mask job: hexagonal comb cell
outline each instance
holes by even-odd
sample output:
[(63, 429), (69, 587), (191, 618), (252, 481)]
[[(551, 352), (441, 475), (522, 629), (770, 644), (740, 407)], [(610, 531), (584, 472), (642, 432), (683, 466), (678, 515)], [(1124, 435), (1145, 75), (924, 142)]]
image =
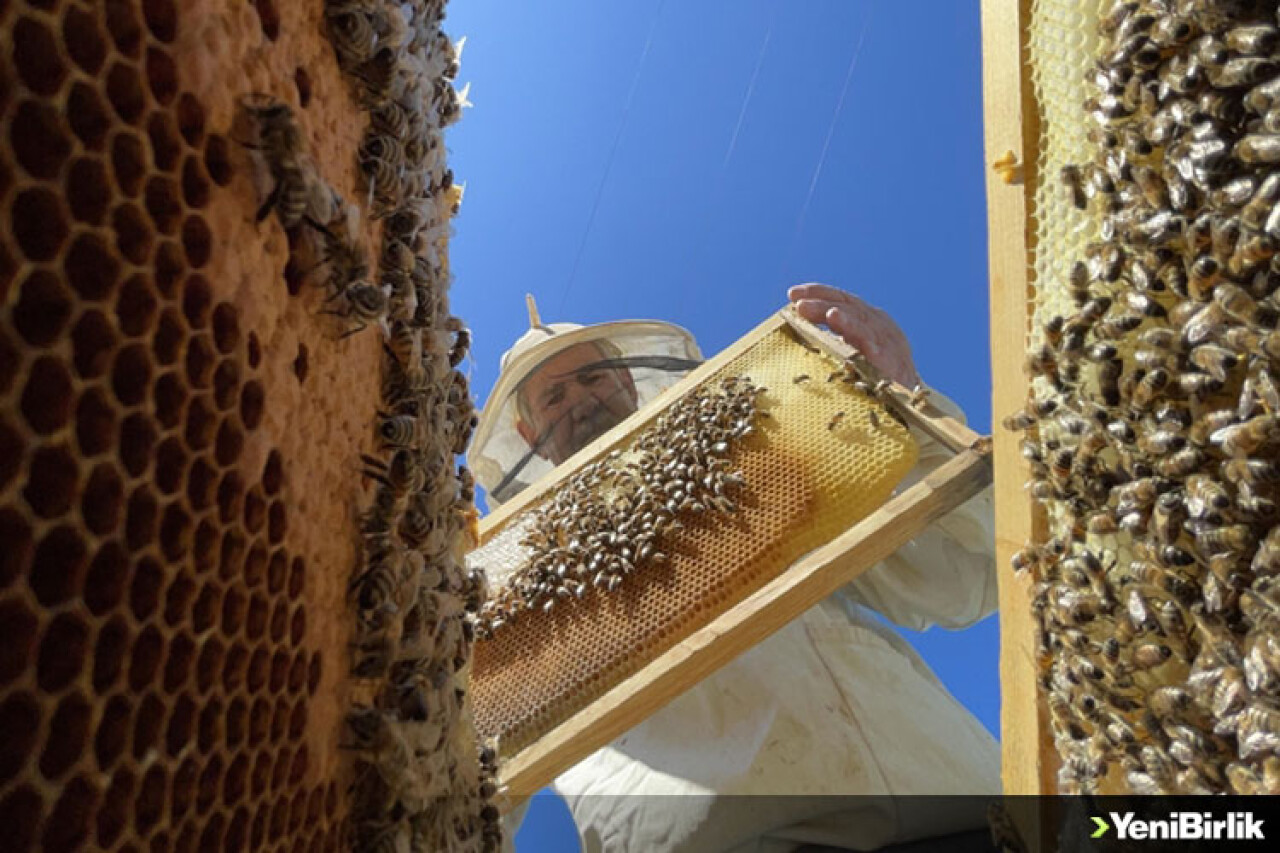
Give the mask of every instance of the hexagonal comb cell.
[[(62, 118), (50, 104), (37, 101), (23, 101), (18, 107), (11, 125), (10, 145), (19, 165), (34, 178), (55, 178), (71, 152), (71, 139)], [(86, 107), (86, 113), (78, 117), (70, 126), (87, 145), (101, 136), (93, 124), (93, 112)]]

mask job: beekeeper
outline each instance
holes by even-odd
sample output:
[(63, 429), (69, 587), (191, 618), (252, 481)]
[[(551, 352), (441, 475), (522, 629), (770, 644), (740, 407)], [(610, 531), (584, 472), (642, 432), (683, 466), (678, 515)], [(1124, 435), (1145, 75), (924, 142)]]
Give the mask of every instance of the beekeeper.
[[(910, 850), (991, 850), (984, 829), (983, 802), (976, 798), (921, 801), (892, 795), (995, 795), (1000, 790), (998, 743), (946, 689), (914, 650), (868, 611), (873, 610), (907, 629), (964, 628), (991, 614), (996, 606), (992, 501), (988, 490), (947, 515), (892, 555), (557, 779), (553, 787), (568, 802), (585, 851), (670, 851), (780, 853), (784, 851), (877, 850), (917, 839), (932, 839)], [(633, 321), (584, 326), (541, 323), (530, 299), (531, 328), (502, 358), (500, 376), (481, 416), (469, 462), (493, 503), (507, 500), (674, 383), (702, 359), (689, 332), (664, 322)], [(920, 383), (905, 335), (887, 314), (836, 288), (808, 283), (790, 289), (788, 296), (803, 317), (825, 325), (863, 352), (885, 375), (910, 388)], [(899, 489), (917, 482), (952, 454), (918, 431), (919, 460)], [(959, 407), (935, 390), (930, 400), (953, 418), (964, 419)], [(522, 809), (507, 822), (513, 837)]]

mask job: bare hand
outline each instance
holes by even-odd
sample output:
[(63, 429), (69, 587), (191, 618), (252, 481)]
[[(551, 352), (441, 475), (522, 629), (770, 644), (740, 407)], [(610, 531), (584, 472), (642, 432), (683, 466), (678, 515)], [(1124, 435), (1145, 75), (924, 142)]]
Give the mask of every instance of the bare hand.
[(817, 283), (807, 283), (791, 287), (787, 294), (801, 316), (813, 323), (824, 324), (851, 346), (855, 347), (886, 377), (910, 389), (921, 383), (912, 358), (910, 346), (903, 332), (887, 313), (871, 306), (858, 297), (834, 287)]

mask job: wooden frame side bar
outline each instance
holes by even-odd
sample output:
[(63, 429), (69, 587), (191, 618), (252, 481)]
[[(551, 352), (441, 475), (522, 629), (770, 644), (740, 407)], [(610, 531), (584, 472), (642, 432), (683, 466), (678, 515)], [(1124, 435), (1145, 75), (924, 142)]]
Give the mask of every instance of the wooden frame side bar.
[[(1038, 109), (1025, 60), (1031, 0), (982, 0), (982, 14), (985, 151), (989, 168), (986, 174), (990, 276), (991, 358), (993, 370), (993, 424), (1022, 408), (1029, 399), (1029, 382), (1023, 371), (1032, 306), (1030, 273), (1035, 251), (1032, 192), (1040, 177), (1036, 171), (1039, 130)], [(1009, 568), (1011, 556), (1027, 543), (1043, 537), (1043, 523), (1024, 488), (1030, 473), (1019, 451), (1019, 435), (998, 427), (994, 431), (996, 545), (1001, 631), (1002, 771), (1005, 794), (1026, 795), (1054, 793), (1055, 761), (1045, 708), (1039, 694), (1036, 661), (1037, 626), (1032, 615), (1030, 581), (1016, 578)], [(1032, 826), (1024, 824), (1024, 837), (1034, 848), (1044, 843)]]
[(507, 811), (584, 758), (653, 714), (682, 692), (760, 642), (837, 589), (888, 556), (938, 518), (989, 486), (992, 476), (990, 451), (982, 446), (964, 450), (827, 545), (805, 556), (760, 590), (715, 619), (504, 764), (500, 779), (503, 790), (502, 807)]

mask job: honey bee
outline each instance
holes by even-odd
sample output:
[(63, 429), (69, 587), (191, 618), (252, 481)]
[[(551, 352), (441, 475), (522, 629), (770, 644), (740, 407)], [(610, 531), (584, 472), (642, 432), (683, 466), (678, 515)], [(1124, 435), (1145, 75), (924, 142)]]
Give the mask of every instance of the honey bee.
[(1179, 537), (1183, 523), (1186, 518), (1186, 511), (1178, 494), (1171, 491), (1160, 495), (1155, 502), (1150, 521), (1151, 531), (1158, 541), (1165, 545), (1172, 545)]
[(418, 418), (409, 414), (390, 414), (383, 412), (379, 412), (378, 434), (385, 448), (410, 448), (419, 438)]
[(378, 42), (379, 35), (369, 4), (355, 0), (326, 3), (325, 14), (330, 37), (333, 41), (340, 63), (345, 68), (350, 68), (365, 62), (371, 57)]
[(1080, 168), (1074, 165), (1064, 165), (1060, 171), (1059, 176), (1061, 182), (1068, 192), (1073, 205), (1078, 209), (1083, 210), (1088, 208), (1088, 198), (1085, 191), (1084, 178)]
[[(1242, 175), (1228, 181), (1210, 193), (1210, 202), (1217, 207), (1241, 207), (1252, 198), (1257, 187), (1257, 179), (1250, 175)], [(1232, 219), (1227, 219), (1223, 222), (1236, 222)]]
[(1262, 414), (1254, 417), (1244, 423), (1221, 428), (1210, 436), (1211, 443), (1222, 446), (1222, 451), (1233, 457), (1249, 456), (1264, 445), (1280, 440), (1280, 414)]
[(366, 465), (362, 473), (392, 490), (398, 501), (427, 487), (428, 473), (414, 452), (402, 446), (393, 454), (389, 463), (385, 463), (374, 457), (362, 454), (361, 459)]
[(1235, 146), (1233, 154), (1242, 161), (1249, 164), (1272, 163), (1280, 162), (1280, 135), (1266, 134), (1249, 134), (1242, 138)]
[(369, 324), (381, 321), (386, 316), (389, 306), (388, 296), (384, 288), (366, 281), (358, 281), (347, 285), (341, 294), (344, 298), (344, 309), (330, 309), (320, 313), (335, 315), (354, 322), (355, 326), (342, 334), (344, 338), (364, 330)]
[(1258, 231), (1262, 230), (1277, 200), (1280, 200), (1280, 171), (1269, 175), (1260, 182), (1252, 196), (1242, 208), (1239, 215), (1241, 223), (1247, 228), (1253, 231)]
[(1122, 395), (1119, 384), (1119, 380), (1123, 370), (1123, 363), (1119, 358), (1101, 363), (1098, 368), (1097, 377), (1099, 395), (1106, 405), (1114, 407), (1119, 404)]
[(1238, 363), (1238, 358), (1233, 352), (1223, 347), (1213, 344), (1205, 343), (1193, 349), (1190, 355), (1190, 362), (1220, 383), (1226, 381), (1229, 373)]
[(357, 602), (362, 611), (373, 615), (369, 617), (376, 623), (386, 616), (394, 615), (399, 612), (398, 594), (402, 583), (402, 569), (396, 563), (403, 558), (388, 549), (380, 552), (369, 555), (369, 562), (364, 571), (351, 582), (350, 591), (358, 591)]
[(1015, 572), (1020, 574), (1027, 571), (1042, 570), (1052, 567), (1060, 559), (1061, 555), (1057, 553), (1050, 547), (1030, 545), (1015, 553), (1011, 559), (1011, 566)]
[(463, 325), (462, 321), (455, 317), (450, 317), (444, 324), (445, 330), (455, 336), (455, 341), (449, 352), (449, 363), (452, 368), (461, 363), (470, 347), (471, 337), (471, 331)]
[(1145, 247), (1162, 245), (1181, 237), (1187, 229), (1187, 223), (1184, 217), (1170, 210), (1163, 210), (1135, 224), (1130, 233), (1130, 237), (1136, 245)]
[(365, 138), (358, 151), (358, 163), (367, 187), (368, 197), (367, 204), (371, 204), (376, 199), (379, 204), (379, 210), (386, 210), (395, 206), (400, 198), (401, 179), (405, 170), (403, 152), (396, 138), (371, 132)]
[(810, 381), (811, 377), (807, 374), (801, 374), (794, 376), (792, 380), (793, 384), (802, 384)]
[(1102, 319), (1094, 328), (1095, 337), (1104, 340), (1114, 340), (1123, 338), (1141, 326), (1145, 319), (1142, 314), (1128, 311), (1116, 312)]
[(274, 208), (284, 229), (291, 229), (302, 222), (307, 213), (308, 206), (317, 192), (314, 170), (306, 156), (306, 146), (301, 133), (294, 120), (292, 108), (272, 96), (259, 94), (246, 97), (241, 102), (242, 107), (255, 124), (257, 131), (257, 142), (246, 146), (260, 151), (274, 183), (271, 192), (255, 214), (255, 222), (261, 222)]
[(1273, 308), (1260, 306), (1243, 288), (1231, 283), (1223, 283), (1214, 289), (1213, 296), (1214, 300), (1231, 317), (1243, 323), (1253, 323), (1269, 327), (1274, 326), (1278, 316)]
[(1142, 451), (1153, 456), (1163, 456), (1181, 449), (1186, 445), (1186, 438), (1181, 430), (1165, 425), (1157, 429), (1148, 430), (1138, 437), (1138, 447)]
[(1133, 390), (1130, 401), (1130, 412), (1141, 412), (1149, 410), (1170, 382), (1170, 375), (1166, 370), (1159, 368), (1146, 372), (1138, 382)]
[(1224, 553), (1239, 554), (1247, 550), (1253, 545), (1254, 539), (1251, 528), (1244, 524), (1236, 524), (1227, 526), (1206, 528), (1195, 536), (1197, 546), (1203, 553), (1210, 554)]
[(1165, 183), (1158, 170), (1148, 166), (1133, 166), (1132, 174), (1135, 181), (1148, 203), (1157, 208), (1167, 207), (1169, 202)]
[(1232, 504), (1226, 488), (1205, 474), (1194, 474), (1185, 481), (1185, 507), (1190, 517), (1199, 520), (1209, 520), (1217, 517)]
[(1252, 112), (1261, 115), (1267, 112), (1280, 101), (1280, 78), (1274, 78), (1255, 86), (1246, 94), (1243, 100), (1245, 107)]
[(391, 97), (400, 62), (400, 57), (398, 48), (388, 45), (376, 50), (369, 59), (348, 70), (357, 85), (357, 91), (362, 106), (368, 109), (376, 107)]
[(1280, 712), (1259, 703), (1245, 708), (1240, 715), (1236, 728), (1239, 758), (1249, 760), (1257, 756), (1275, 753), (1280, 750)]
[(1272, 795), (1280, 793), (1280, 760), (1270, 756), (1262, 761), (1263, 768), (1260, 772), (1257, 767), (1236, 762), (1229, 764), (1225, 770), (1234, 793), (1245, 795)]
[(1246, 56), (1228, 60), (1219, 67), (1209, 69), (1210, 81), (1218, 88), (1232, 88), (1255, 85), (1274, 76), (1278, 66), (1270, 59)]
[(340, 227), (335, 230), (335, 222), (326, 223), (310, 216), (306, 216), (307, 223), (322, 235), (324, 248), (321, 264), (328, 267), (328, 286), (331, 292), (330, 299), (337, 298), (348, 285), (366, 279), (369, 274), (369, 263), (359, 236), (359, 226), (358, 213), (354, 207), (347, 206), (338, 220)]

